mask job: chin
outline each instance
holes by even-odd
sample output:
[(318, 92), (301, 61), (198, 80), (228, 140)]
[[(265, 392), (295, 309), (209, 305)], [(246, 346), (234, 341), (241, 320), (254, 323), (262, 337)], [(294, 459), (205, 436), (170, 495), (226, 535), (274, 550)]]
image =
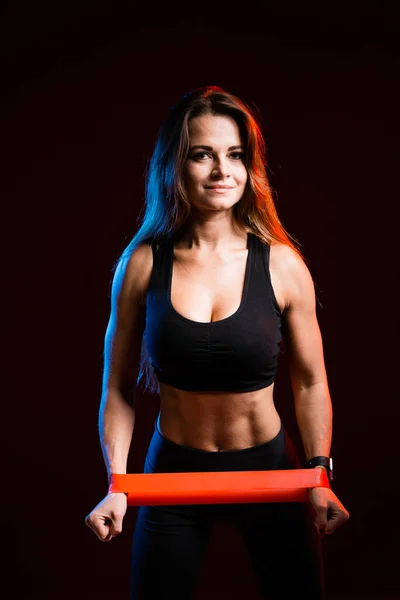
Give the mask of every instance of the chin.
[(199, 197), (194, 201), (197, 206), (219, 206), (228, 208), (233, 206), (241, 199), (242, 195), (237, 195), (236, 194), (234, 198), (231, 194), (217, 194), (204, 197)]

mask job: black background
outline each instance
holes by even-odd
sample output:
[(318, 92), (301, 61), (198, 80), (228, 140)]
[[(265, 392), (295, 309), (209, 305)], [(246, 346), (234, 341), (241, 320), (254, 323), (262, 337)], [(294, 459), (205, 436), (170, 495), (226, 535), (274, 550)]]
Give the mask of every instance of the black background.
[[(398, 340), (398, 152), (399, 11), (397, 2), (333, 3), (188, 4), (138, 7), (128, 4), (61, 2), (10, 2), (3, 5), (1, 16), (1, 162), (4, 388), (1, 419), (2, 492), (1, 497), (1, 537), (4, 550), (2, 585), (9, 586), (8, 599), (127, 598), (131, 542), (137, 508), (129, 508), (121, 537), (103, 545), (84, 524), (84, 518), (106, 493), (107, 479), (97, 433), (104, 333), (108, 318), (111, 266), (137, 229), (137, 217), (143, 202), (145, 169), (159, 127), (171, 105), (185, 92), (202, 85), (219, 85), (258, 107), (267, 144), (269, 173), (282, 223), (300, 241), (316, 285), (318, 318), (323, 336), (326, 366), (334, 410), (333, 456), (335, 461), (335, 492), (352, 515), (348, 523), (323, 541), (328, 600), (398, 598), (398, 514), (400, 496), (397, 478), (399, 425)], [(222, 526), (215, 529), (196, 598), (259, 598), (246, 552), (236, 532)], [(158, 397), (139, 393), (129, 471), (140, 473), (159, 407)], [(299, 445), (286, 361), (283, 354), (275, 388), (276, 405), (290, 434)]]

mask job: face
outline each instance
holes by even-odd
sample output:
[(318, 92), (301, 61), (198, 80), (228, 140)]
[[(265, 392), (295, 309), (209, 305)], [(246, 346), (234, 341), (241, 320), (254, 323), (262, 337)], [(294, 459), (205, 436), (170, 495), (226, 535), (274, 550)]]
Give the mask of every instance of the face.
[(244, 147), (240, 135), (238, 126), (234, 119), (227, 116), (217, 115), (206, 115), (191, 119), (188, 126), (190, 143), (188, 156), (185, 166), (184, 178), (189, 199), (192, 205), (203, 212), (229, 209), (240, 200), (244, 192), (247, 179), (247, 173), (244, 162)]

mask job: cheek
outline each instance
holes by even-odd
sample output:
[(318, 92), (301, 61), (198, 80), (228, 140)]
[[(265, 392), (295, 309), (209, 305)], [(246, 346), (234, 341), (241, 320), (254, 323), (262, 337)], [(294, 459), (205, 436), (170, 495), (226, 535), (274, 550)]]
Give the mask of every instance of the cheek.
[(187, 189), (190, 189), (193, 184), (193, 175), (190, 169), (189, 168), (185, 168), (184, 171), (183, 176), (184, 174), (184, 182)]
[(239, 169), (237, 173), (237, 177), (241, 184), (244, 185), (246, 184), (248, 178), (248, 174), (246, 169), (244, 165), (242, 165), (240, 169)]
[(184, 174), (185, 180), (188, 185), (194, 185), (202, 181), (208, 177), (207, 170), (198, 165), (190, 165), (185, 168)]
[(195, 178), (196, 174), (196, 166), (191, 163), (189, 163), (185, 165), (185, 167), (184, 171), (186, 179), (191, 179)]

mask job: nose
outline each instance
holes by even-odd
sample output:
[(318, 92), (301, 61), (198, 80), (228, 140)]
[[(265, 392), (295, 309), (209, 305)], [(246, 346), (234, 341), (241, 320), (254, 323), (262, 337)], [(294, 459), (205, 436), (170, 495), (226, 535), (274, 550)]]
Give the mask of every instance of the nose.
[(212, 176), (215, 178), (223, 178), (228, 177), (230, 176), (228, 163), (223, 159), (221, 158), (216, 158), (212, 171)]

